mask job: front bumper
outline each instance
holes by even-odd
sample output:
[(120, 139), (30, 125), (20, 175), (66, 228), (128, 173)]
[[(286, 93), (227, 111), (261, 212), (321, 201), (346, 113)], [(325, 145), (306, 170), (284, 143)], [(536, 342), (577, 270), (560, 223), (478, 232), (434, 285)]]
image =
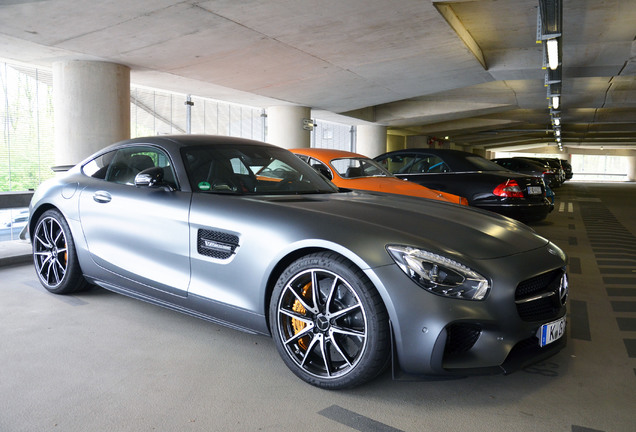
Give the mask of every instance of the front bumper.
[[(447, 298), (426, 292), (414, 283), (396, 266), (387, 266), (375, 269), (373, 273), (383, 284), (385, 303), (390, 315), (393, 333), (394, 359), (400, 370), (409, 375), (435, 375), (507, 373), (555, 354), (566, 345), (565, 336), (544, 347), (540, 347), (535, 333), (542, 325), (565, 315), (566, 307), (560, 304), (544, 310), (520, 312), (515, 300), (516, 289), (523, 281), (534, 280), (546, 274), (562, 275), (565, 263), (562, 257), (547, 253), (547, 247), (536, 250), (510, 257), (480, 261), (482, 267), (476, 270), (485, 275), (494, 275), (491, 291), (485, 301), (472, 301)], [(554, 280), (551, 286), (544, 289), (553, 290)]]

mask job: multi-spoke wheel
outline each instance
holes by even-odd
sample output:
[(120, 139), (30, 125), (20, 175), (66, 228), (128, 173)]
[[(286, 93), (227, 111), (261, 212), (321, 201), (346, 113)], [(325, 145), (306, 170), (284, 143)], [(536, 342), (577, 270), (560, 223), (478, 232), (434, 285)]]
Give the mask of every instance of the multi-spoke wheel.
[(43, 286), (51, 292), (58, 294), (64, 294), (78, 291), (86, 287), (87, 283), (83, 277), (77, 258), (73, 240), (67, 223), (63, 216), (56, 210), (48, 210), (42, 214), (37, 223), (32, 237), (34, 262), (36, 271)]
[(376, 376), (386, 364), (389, 352), (389, 335), (387, 314), (379, 294), (361, 271), (338, 255), (329, 253), (318, 253), (298, 259), (281, 275), (274, 290), (270, 310), (270, 320), (273, 335), (280, 353), (286, 363), (296, 375), (313, 385), (332, 389), (348, 387), (360, 384)]

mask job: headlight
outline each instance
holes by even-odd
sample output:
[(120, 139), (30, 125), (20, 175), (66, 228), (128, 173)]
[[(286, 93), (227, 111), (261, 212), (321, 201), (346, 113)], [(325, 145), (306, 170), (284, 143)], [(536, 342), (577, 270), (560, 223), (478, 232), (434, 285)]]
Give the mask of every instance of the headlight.
[(470, 300), (484, 300), (490, 289), (490, 284), (484, 277), (471, 269), (451, 259), (426, 251), (405, 246), (389, 245), (387, 250), (402, 270), (421, 287), (435, 294), (446, 297)]

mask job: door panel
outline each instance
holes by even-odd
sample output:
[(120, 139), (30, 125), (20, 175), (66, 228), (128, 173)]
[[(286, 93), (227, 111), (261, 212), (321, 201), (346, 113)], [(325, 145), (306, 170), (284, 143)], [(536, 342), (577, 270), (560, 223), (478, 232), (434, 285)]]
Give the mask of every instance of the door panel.
[(80, 217), (88, 248), (94, 261), (103, 268), (125, 277), (163, 291), (185, 296), (190, 279), (188, 214), (191, 194), (175, 191), (170, 192), (157, 188), (142, 188), (105, 182), (99, 186), (107, 186), (108, 190), (90, 187), (83, 190), (80, 197)]
[[(189, 231), (189, 217), (191, 193), (178, 191), (170, 158), (161, 150), (151, 146), (139, 145), (125, 148), (101, 155), (83, 166), (83, 173), (89, 177), (86, 188), (80, 193), (79, 208), (80, 220), (91, 257), (99, 266), (124, 278), (139, 283), (137, 289), (157, 297), (159, 290), (171, 295), (186, 296), (190, 280)], [(162, 167), (165, 187), (134, 186), (135, 176), (146, 168)], [(122, 280), (122, 285), (134, 285)]]

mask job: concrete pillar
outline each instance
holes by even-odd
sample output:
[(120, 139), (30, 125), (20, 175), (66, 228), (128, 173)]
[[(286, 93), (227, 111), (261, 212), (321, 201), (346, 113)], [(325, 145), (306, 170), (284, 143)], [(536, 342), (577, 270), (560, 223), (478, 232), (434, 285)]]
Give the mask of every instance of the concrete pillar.
[(629, 156), (628, 158), (627, 156), (628, 166), (627, 173), (628, 181), (636, 181), (636, 156)]
[(267, 108), (267, 142), (287, 149), (294, 148), (306, 148), (310, 147), (310, 130), (304, 127), (304, 120), (310, 120), (311, 113), (311, 109), (307, 107), (289, 106), (276, 106)]
[(387, 152), (405, 149), (406, 148), (406, 137), (401, 135), (387, 134), (387, 141), (386, 150)]
[(91, 154), (112, 143), (130, 138), (130, 68), (114, 63), (91, 61), (62, 61), (53, 63), (53, 100), (55, 116), (55, 141), (56, 165), (75, 164)]
[(356, 144), (355, 151), (358, 153), (366, 156), (372, 158), (386, 152), (387, 146), (387, 130), (386, 126), (376, 125), (358, 125), (356, 128)]
[(429, 148), (429, 146), (428, 142), (429, 138), (428, 136), (416, 135), (414, 135), (406, 137), (406, 149), (421, 148)]

